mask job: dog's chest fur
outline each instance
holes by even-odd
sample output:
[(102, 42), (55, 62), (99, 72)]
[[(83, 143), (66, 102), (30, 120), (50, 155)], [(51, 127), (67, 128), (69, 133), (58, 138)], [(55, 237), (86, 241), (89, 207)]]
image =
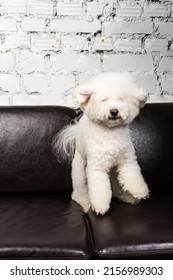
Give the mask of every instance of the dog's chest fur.
[(131, 144), (131, 140), (128, 126), (124, 126), (113, 128), (109, 128), (95, 123), (91, 121), (84, 115), (78, 123), (78, 128), (76, 138), (76, 146), (80, 153), (89, 160), (96, 164), (100, 166), (106, 164), (108, 169), (115, 165), (117, 165), (120, 160), (125, 156), (126, 152)]

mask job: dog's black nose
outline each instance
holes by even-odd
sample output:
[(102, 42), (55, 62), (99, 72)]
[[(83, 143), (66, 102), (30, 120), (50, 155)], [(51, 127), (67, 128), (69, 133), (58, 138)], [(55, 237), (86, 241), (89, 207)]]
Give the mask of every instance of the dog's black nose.
[(118, 114), (118, 110), (116, 109), (111, 109), (110, 112), (111, 116), (115, 118)]

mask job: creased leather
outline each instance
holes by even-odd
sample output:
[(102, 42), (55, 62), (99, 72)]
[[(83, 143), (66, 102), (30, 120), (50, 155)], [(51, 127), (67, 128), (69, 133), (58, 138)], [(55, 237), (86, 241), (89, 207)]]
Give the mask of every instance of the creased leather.
[(141, 111), (141, 112), (134, 122), (131, 125), (131, 130), (133, 142), (134, 143), (137, 154), (138, 161), (141, 167), (144, 176), (151, 189), (153, 189), (155, 185), (157, 189), (159, 188), (163, 190), (165, 186), (172, 187), (173, 183), (173, 174), (172, 170), (173, 164), (173, 103), (158, 103), (154, 104), (147, 104)]
[(45, 192), (71, 192), (72, 186), (71, 188), (70, 168), (64, 165), (59, 164), (52, 151), (51, 143), (54, 136), (63, 126), (69, 124), (76, 114), (72, 109), (63, 107), (1, 107), (0, 110), (0, 186), (0, 193), (8, 193), (13, 192), (17, 193), (38, 192), (42, 193)]
[(0, 195), (0, 258), (16, 258), (20, 259), (24, 258), (31, 259), (49, 258), (56, 259), (60, 258), (81, 259), (85, 259), (90, 258), (91, 250), (86, 221), (81, 207), (71, 200), (69, 195), (62, 195), (54, 194), (50, 195), (46, 194), (28, 194), (22, 195)]

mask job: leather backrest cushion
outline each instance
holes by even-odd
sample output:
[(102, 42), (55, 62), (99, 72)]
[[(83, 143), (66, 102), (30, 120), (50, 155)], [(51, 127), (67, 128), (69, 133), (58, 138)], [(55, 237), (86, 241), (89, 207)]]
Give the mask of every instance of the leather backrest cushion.
[[(62, 127), (70, 123), (75, 116), (75, 111), (66, 107), (57, 106), (55, 107), (0, 107), (0, 191), (5, 193), (12, 192), (71, 192), (72, 187), (71, 185), (70, 166), (60, 164), (53, 153), (51, 145), (53, 138)], [(164, 104), (148, 104), (142, 109), (140, 114), (130, 126), (131, 130), (132, 138), (137, 154), (137, 158), (143, 174), (150, 188), (157, 187), (165, 187), (173, 184), (173, 103), (166, 103)]]
[(60, 129), (65, 125), (69, 124), (75, 116), (75, 113), (72, 109), (64, 107), (1, 107), (0, 110), (0, 192), (3, 193), (14, 192), (71, 192), (71, 184), (70, 167), (64, 166), (58, 162), (53, 153), (51, 144), (53, 138)]
[(138, 161), (141, 167), (144, 176), (149, 185), (150, 189), (156, 188), (156, 189), (160, 188), (163, 190), (168, 186), (173, 186), (173, 103), (157, 103), (155, 104), (147, 104), (141, 111), (140, 115), (136, 119), (131, 125), (131, 132), (133, 141), (137, 154)]

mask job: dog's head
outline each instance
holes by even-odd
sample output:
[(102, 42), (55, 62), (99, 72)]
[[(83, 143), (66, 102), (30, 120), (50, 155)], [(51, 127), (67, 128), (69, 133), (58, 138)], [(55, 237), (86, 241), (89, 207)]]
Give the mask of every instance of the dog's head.
[(90, 119), (95, 122), (103, 125), (109, 127), (114, 127), (122, 125), (128, 124), (138, 115), (140, 107), (143, 107), (147, 99), (147, 95), (144, 89), (137, 87), (131, 76), (127, 73), (118, 73), (106, 72), (98, 75), (90, 79), (86, 85), (82, 85), (77, 87), (74, 93), (74, 95), (81, 108), (88, 117)]

